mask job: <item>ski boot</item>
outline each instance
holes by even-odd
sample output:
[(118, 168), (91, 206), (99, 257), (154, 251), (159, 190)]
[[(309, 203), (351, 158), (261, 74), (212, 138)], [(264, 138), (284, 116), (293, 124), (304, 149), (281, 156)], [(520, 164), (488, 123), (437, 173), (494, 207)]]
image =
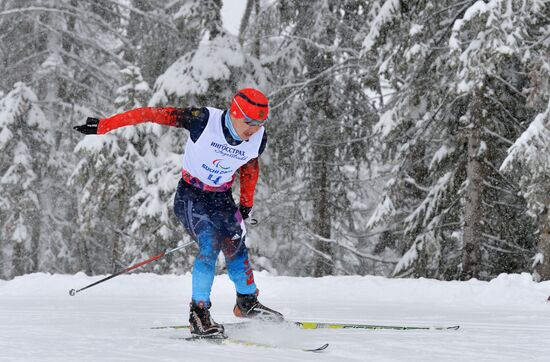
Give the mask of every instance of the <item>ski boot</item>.
[(190, 331), (192, 335), (197, 337), (224, 338), (224, 326), (215, 322), (212, 318), (209, 311), (211, 304), (206, 305), (204, 302), (195, 303), (193, 300), (190, 305), (190, 314), (189, 319), (190, 327)]
[(237, 299), (236, 304), (233, 310), (234, 315), (238, 317), (245, 318), (250, 318), (263, 320), (270, 321), (283, 321), (284, 319), (282, 314), (267, 307), (262, 304), (258, 301), (256, 293), (252, 294), (241, 294), (237, 293)]

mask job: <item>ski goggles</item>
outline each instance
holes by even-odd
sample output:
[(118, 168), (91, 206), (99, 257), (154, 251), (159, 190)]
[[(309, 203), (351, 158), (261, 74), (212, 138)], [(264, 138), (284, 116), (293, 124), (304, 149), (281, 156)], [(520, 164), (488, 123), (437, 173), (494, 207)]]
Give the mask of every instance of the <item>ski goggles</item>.
[(262, 126), (266, 124), (268, 120), (268, 117), (264, 120), (259, 120), (251, 118), (248, 116), (246, 114), (242, 109), (238, 103), (236, 97), (235, 98), (234, 96), (233, 101), (239, 110), (243, 115), (245, 117), (244, 120), (245, 123), (252, 126)]

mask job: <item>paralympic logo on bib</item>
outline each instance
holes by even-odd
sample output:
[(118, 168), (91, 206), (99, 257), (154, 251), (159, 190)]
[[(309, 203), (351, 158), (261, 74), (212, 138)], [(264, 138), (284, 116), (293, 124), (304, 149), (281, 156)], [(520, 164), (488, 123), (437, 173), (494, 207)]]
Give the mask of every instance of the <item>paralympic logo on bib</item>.
[(215, 159), (217, 160), (213, 160), (212, 164), (217, 168), (219, 168), (223, 170), (227, 170), (231, 168), (229, 167), (224, 167), (221, 163), (222, 159)]

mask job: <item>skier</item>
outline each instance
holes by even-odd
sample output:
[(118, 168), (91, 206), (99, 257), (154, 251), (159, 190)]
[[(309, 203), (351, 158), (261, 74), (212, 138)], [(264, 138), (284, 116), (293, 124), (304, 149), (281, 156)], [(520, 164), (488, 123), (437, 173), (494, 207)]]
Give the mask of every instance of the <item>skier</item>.
[[(182, 177), (177, 188), (174, 204), (175, 213), (191, 237), (198, 243), (199, 251), (195, 259), (192, 274), (192, 297), (189, 317), (191, 333), (200, 336), (223, 335), (224, 327), (212, 319), (209, 310), (211, 306), (210, 296), (218, 254), (223, 251), (227, 266), (228, 275), (235, 285), (237, 296), (233, 312), (237, 317), (281, 320), (282, 314), (264, 306), (258, 300), (258, 291), (248, 257), (248, 252), (245, 242), (246, 229), (243, 220), (250, 217), (254, 199), (254, 192), (259, 175), (258, 157), (265, 149), (267, 137), (264, 127), (268, 119), (268, 98), (260, 91), (253, 88), (240, 89), (234, 96), (229, 109), (223, 110), (210, 107), (194, 108), (161, 107), (157, 108), (139, 108), (102, 119), (88, 117), (85, 124), (73, 128), (84, 134), (104, 134), (121, 127), (147, 122), (188, 129), (189, 134), (183, 158)], [(233, 199), (231, 189), (237, 170), (240, 170), (240, 203), (238, 207)]]

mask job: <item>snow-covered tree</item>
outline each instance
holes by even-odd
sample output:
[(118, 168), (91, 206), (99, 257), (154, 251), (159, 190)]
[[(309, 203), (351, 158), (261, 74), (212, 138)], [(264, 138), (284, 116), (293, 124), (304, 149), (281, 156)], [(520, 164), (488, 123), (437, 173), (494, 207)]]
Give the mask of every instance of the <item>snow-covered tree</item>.
[[(466, 199), (463, 259), (463, 277), (482, 276), (485, 271), (493, 275), (504, 270), (525, 270), (529, 263), (528, 254), (533, 253), (533, 225), (525, 216), (525, 203), (517, 201), (517, 186), (511, 183), (498, 170), (509, 145), (524, 129), (533, 116), (533, 110), (529, 110), (523, 90), (530, 88), (529, 79), (526, 75), (528, 68), (528, 51), (540, 38), (532, 39), (539, 31), (540, 24), (549, 22), (543, 18), (548, 12), (543, 1), (536, 0), (516, 1), (493, 0), (486, 3), (479, 1), (468, 7), (463, 16), (454, 23), (452, 34), (449, 40), (453, 62), (457, 67), (459, 80), (456, 89), (459, 94), (473, 94), (466, 116), (471, 129), (469, 133), (468, 184)], [(498, 217), (487, 216), (495, 213)]]
[(520, 188), (529, 205), (530, 215), (536, 219), (538, 224), (538, 252), (533, 259), (533, 265), (536, 274), (534, 279), (541, 280), (550, 280), (550, 233), (548, 213), (550, 202), (550, 190), (549, 186), (550, 180), (550, 175), (548, 171), (550, 167), (550, 159), (548, 155), (550, 151), (550, 100), (547, 107), (543, 113), (538, 114), (529, 127), (514, 144), (510, 149), (509, 154), (501, 166), (502, 170), (511, 174), (519, 179)]
[(141, 69), (145, 81), (152, 85), (156, 80), (181, 54), (194, 40), (184, 37), (177, 25), (177, 12), (182, 5), (183, 0), (166, 2), (162, 0), (131, 0), (127, 6), (122, 6), (122, 13), (126, 15), (127, 22), (124, 27), (124, 32), (131, 45), (124, 47), (123, 58)]
[(526, 199), (529, 209), (529, 215), (536, 219), (538, 241), (537, 252), (533, 259), (534, 274), (535, 280), (550, 280), (550, 234), (548, 210), (550, 204), (548, 183), (550, 176), (548, 172), (549, 160), (547, 156), (550, 143), (550, 133), (548, 129), (550, 121), (550, 6), (547, 2), (530, 2), (532, 16), (524, 16), (521, 23), (515, 23), (516, 32), (522, 35), (524, 54), (523, 60), (527, 65), (530, 82), (527, 92), (527, 106), (537, 114), (527, 128), (508, 150), (508, 154), (501, 166), (501, 170), (518, 182), (521, 195)]
[[(122, 258), (128, 263), (145, 259), (175, 245), (183, 237), (178, 228), (180, 222), (172, 216), (171, 208), (173, 197), (180, 176), (181, 158), (180, 150), (173, 151), (173, 134), (168, 132), (159, 125), (145, 124), (134, 127), (130, 127), (116, 132), (119, 136), (119, 142), (126, 143), (125, 149), (131, 149), (135, 156), (128, 164), (127, 170), (132, 180), (132, 186), (124, 192), (129, 196), (125, 211), (125, 229), (122, 241)], [(128, 94), (137, 94), (141, 92), (139, 97), (140, 101), (134, 103), (131, 107), (119, 108), (118, 113), (130, 108), (138, 108), (144, 106), (146, 101), (150, 98), (151, 92), (147, 84), (142, 81), (140, 73), (133, 69), (134, 79), (130, 84), (119, 88), (120, 95), (118, 99), (128, 99)], [(147, 266), (146, 270), (152, 270), (160, 272), (189, 270), (189, 257), (190, 253), (182, 251), (168, 259), (162, 260), (153, 265)]]
[(262, 231), (278, 242), (263, 245), (263, 253), (272, 256), (273, 263), (303, 275), (351, 274), (361, 270), (368, 263), (384, 259), (370, 255), (374, 246), (359, 237), (363, 230), (359, 221), (368, 211), (365, 205), (367, 186), (361, 181), (368, 178), (369, 145), (368, 140), (369, 128), (377, 118), (367, 94), (370, 87), (368, 70), (359, 63), (360, 42), (355, 39), (366, 5), (364, 1), (323, 1), (303, 3), (288, 1), (280, 1), (273, 4), (263, 3), (259, 13), (253, 12), (240, 38), (250, 53), (260, 52), (260, 60), (271, 72), (274, 91), (271, 95), (272, 123), (268, 126), (270, 138), (265, 179), (270, 189), (265, 201), (268, 211), (265, 216), (270, 222), (262, 227)]
[(91, 3), (76, 2), (68, 0), (37, 0), (11, 1), (3, 2), (2, 16), (0, 18), (0, 28), (3, 35), (0, 41), (4, 50), (0, 55), (6, 67), (1, 82), (9, 85), (20, 79), (34, 87), (47, 98), (55, 95), (57, 102), (47, 104), (47, 109), (61, 105), (71, 106), (78, 101), (82, 104), (97, 109), (101, 106), (109, 103), (116, 77), (117, 67), (125, 63), (116, 54), (121, 46), (129, 44), (116, 26), (121, 23), (116, 3), (108, 0), (102, 0)]
[(177, 20), (181, 18), (183, 37), (196, 40), (189, 47), (184, 49), (184, 54), (167, 69), (156, 81), (153, 96), (150, 102), (151, 105), (167, 104), (185, 106), (216, 106), (222, 108), (228, 107), (232, 96), (238, 87), (261, 85), (266, 86), (266, 75), (256, 60), (246, 55), (240, 45), (237, 38), (226, 32), (223, 28), (220, 15), (221, 1), (217, 0), (201, 1), (196, 0), (185, 3), (175, 16)]
[(487, 3), (428, 2), (412, 4), (389, 0), (381, 3), (363, 44), (365, 57), (378, 56), (380, 71), (394, 93), (389, 100), (378, 127), (387, 160), (395, 163), (383, 199), (368, 225), (383, 225), (397, 233), (392, 237), (403, 256), (395, 270), (394, 275), (430, 276), (439, 278), (474, 277), (487, 278), (504, 270), (524, 270), (528, 261), (527, 255), (533, 248), (532, 225), (525, 216), (525, 204), (517, 195), (517, 187), (498, 171), (506, 149), (522, 130), (530, 116), (521, 90), (528, 85), (522, 47), (526, 35), (514, 32), (514, 28), (534, 14), (535, 2), (491, 1)]
[(0, 21), (0, 49), (9, 50), (0, 52), (1, 63), (6, 65), (4, 75), (0, 81), (4, 89), (11, 83), (22, 80), (35, 90), (44, 114), (51, 123), (54, 140), (42, 182), (44, 186), (41, 195), (45, 202), (40, 257), (44, 270), (75, 271), (80, 269), (79, 263), (72, 259), (78, 256), (78, 235), (75, 231), (75, 196), (79, 190), (67, 188), (66, 182), (76, 162), (72, 151), (79, 136), (71, 128), (87, 116), (112, 107), (113, 94), (118, 82), (118, 67), (126, 63), (117, 55), (120, 47), (128, 42), (122, 35), (119, 27), (121, 23), (117, 3), (108, 0), (86, 3), (64, 0), (29, 0), (2, 2)]
[(41, 221), (46, 207), (43, 197), (43, 179), (47, 174), (47, 165), (53, 142), (52, 126), (39, 106), (37, 97), (29, 87), (20, 82), (0, 101), (0, 266), (0, 278), (8, 278), (40, 270), (39, 252), (43, 229)]
[(529, 76), (531, 81), (527, 103), (531, 108), (539, 112), (527, 129), (514, 143), (508, 151), (508, 155), (501, 166), (501, 170), (513, 176), (519, 183), (521, 193), (527, 201), (529, 208), (529, 213), (537, 222), (538, 251), (533, 260), (533, 266), (535, 270), (535, 280), (550, 280), (550, 232), (548, 218), (549, 193), (548, 184), (549, 176), (547, 170), (548, 162), (547, 151), (550, 140), (548, 131), (550, 108), (550, 24), (549, 19), (550, 7), (547, 3), (539, 2), (538, 15), (518, 26), (522, 27), (521, 32), (530, 34), (532, 38), (527, 40), (527, 49), (524, 60), (529, 64)]
[(429, 2), (406, 7), (399, 1), (373, 1), (363, 35), (363, 55), (366, 62), (375, 62), (381, 88), (388, 88), (382, 92), (387, 94), (381, 101), (381, 117), (375, 129), (380, 139), (380, 149), (385, 161), (390, 167), (390, 176), (379, 204), (368, 223), (368, 228), (386, 230), (380, 240), (381, 245), (396, 249), (403, 256), (394, 271), (394, 275), (439, 276), (454, 265), (448, 261), (457, 258), (456, 231), (460, 230), (457, 213), (452, 207), (457, 206), (453, 196), (463, 181), (463, 175), (457, 167), (458, 156), (463, 152), (463, 142), (452, 135), (460, 135), (457, 109), (459, 98), (444, 94), (448, 82), (446, 65), (447, 55), (444, 48), (445, 37), (449, 27), (444, 26), (450, 17), (461, 10), (451, 8), (447, 2)]
[(122, 86), (116, 90), (117, 97), (114, 101), (115, 106), (117, 107), (117, 111), (122, 111), (142, 107), (147, 103), (151, 91), (148, 83), (144, 81), (141, 72), (139, 68), (135, 66), (129, 66), (121, 71), (122, 75)]
[[(144, 124), (133, 127), (127, 127), (107, 135), (86, 137), (77, 145), (77, 150), (82, 157), (71, 179), (72, 185), (83, 185), (78, 204), (78, 222), (82, 248), (86, 251), (83, 262), (88, 273), (109, 272), (135, 261), (157, 253), (171, 240), (173, 227), (167, 210), (165, 199), (172, 195), (176, 182), (165, 182), (158, 178), (159, 171), (156, 166), (170, 159), (162, 146), (160, 125)], [(133, 66), (122, 70), (124, 84), (118, 88), (115, 102), (119, 107), (116, 112), (142, 107), (151, 94), (148, 84), (143, 81), (139, 68)], [(148, 267), (159, 271), (160, 263)]]
[[(548, 171), (550, 68), (550, 5), (547, 0), (423, 1), (382, 0), (248, 1), (238, 38), (223, 30), (220, 0), (103, 0), (83, 2), (71, 0), (5, 0), (0, 2), (0, 114), (0, 278), (33, 271), (107, 273), (160, 252), (187, 237), (171, 210), (187, 131), (150, 124), (124, 128), (104, 136), (83, 137), (71, 128), (90, 116), (102, 117), (140, 106), (207, 106), (227, 108), (236, 89), (255, 85), (268, 94), (271, 106), (268, 147), (261, 158), (261, 174), (254, 211), (261, 224), (249, 230), (248, 243), (256, 268), (296, 275), (377, 274), (442, 278), (489, 278), (501, 272), (535, 271), (536, 279), (550, 279), (550, 244)], [(161, 273), (188, 270), (192, 261), (190, 250), (150, 264), (143, 269)]]

